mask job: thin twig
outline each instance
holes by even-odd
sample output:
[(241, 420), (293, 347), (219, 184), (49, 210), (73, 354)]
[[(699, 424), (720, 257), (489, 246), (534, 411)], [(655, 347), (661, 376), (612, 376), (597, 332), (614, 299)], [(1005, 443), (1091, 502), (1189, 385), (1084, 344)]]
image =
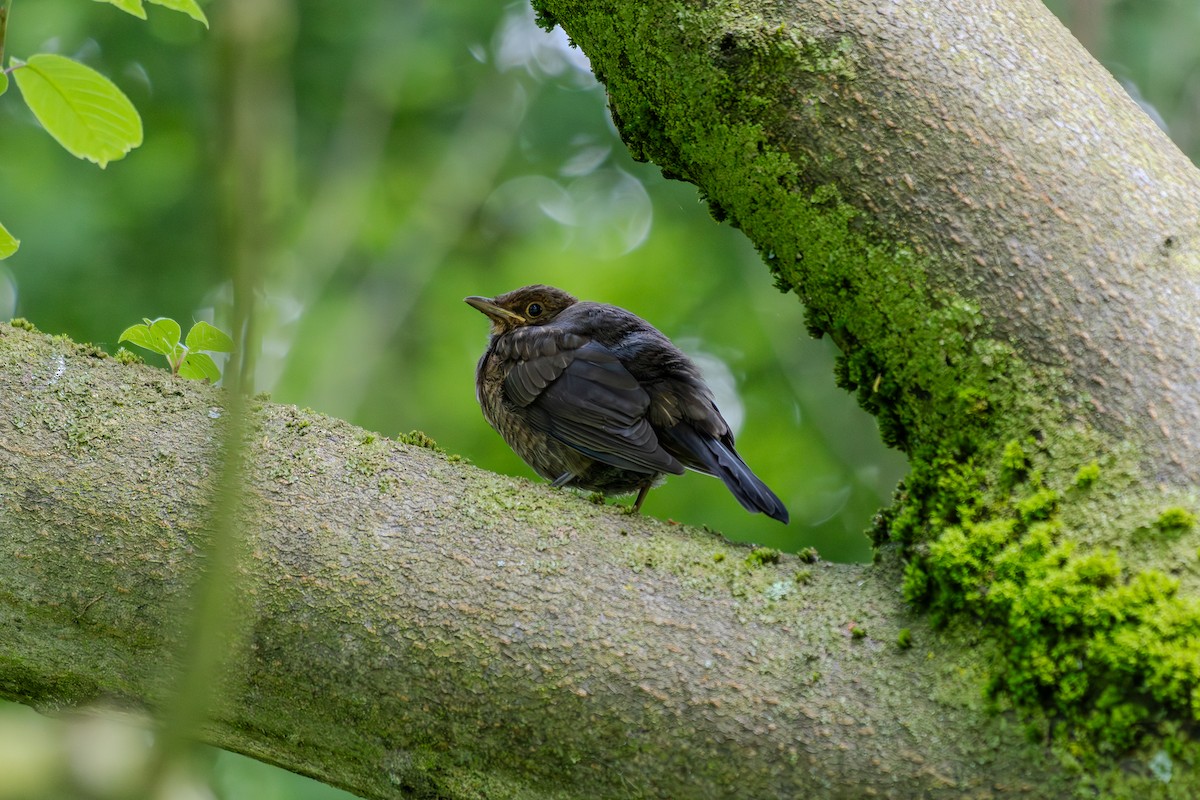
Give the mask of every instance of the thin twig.
[(11, 8), (11, 0), (0, 0), (0, 70), (3, 70), (4, 53), (8, 20)]

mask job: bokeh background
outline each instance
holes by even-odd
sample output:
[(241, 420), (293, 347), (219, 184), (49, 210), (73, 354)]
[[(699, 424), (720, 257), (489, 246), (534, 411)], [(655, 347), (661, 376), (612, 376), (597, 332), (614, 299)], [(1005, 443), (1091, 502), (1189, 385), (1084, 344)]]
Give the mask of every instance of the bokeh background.
[[(648, 498), (645, 513), (713, 528), (731, 538), (794, 550), (811, 545), (835, 561), (870, 558), (863, 531), (905, 471), (902, 457), (880, 446), (874, 421), (832, 384), (833, 347), (807, 337), (798, 301), (776, 290), (756, 253), (739, 232), (713, 221), (692, 186), (665, 180), (653, 165), (632, 162), (607, 116), (604, 93), (561, 32), (544, 33), (523, 3), (369, 0), (226, 0), (206, 4), (213, 29), (152, 5), (147, 23), (90, 0), (15, 0), (7, 43), (10, 56), (55, 51), (81, 59), (115, 79), (144, 115), (146, 144), (104, 171), (72, 158), (41, 132), (12, 90), (0, 102), (0, 220), (23, 242), (19, 254), (0, 264), (0, 318), (23, 315), (43, 330), (115, 348), (120, 331), (144, 317), (228, 321), (232, 285), (254, 285), (255, 388), (388, 435), (419, 429), (485, 469), (534, 477), (483, 421), (474, 399), (473, 371), (486, 342), (487, 321), (460, 301), (466, 294), (495, 294), (536, 281), (555, 284), (581, 297), (623, 305), (654, 323), (702, 364), (737, 435), (742, 455), (790, 506), (790, 526), (746, 514), (715, 480), (694, 474), (672, 479)], [(1200, 5), (1193, 0), (1058, 0), (1047, 3), (1193, 159), (1200, 150)], [(21, 707), (0, 704), (0, 776), (23, 765), (31, 784), (0, 780), (0, 798), (121, 797), (120, 779), (92, 780), (81, 755), (122, 738), (104, 725), (50, 722)], [(213, 751), (188, 790), (222, 798), (330, 798), (342, 793), (233, 755)]]

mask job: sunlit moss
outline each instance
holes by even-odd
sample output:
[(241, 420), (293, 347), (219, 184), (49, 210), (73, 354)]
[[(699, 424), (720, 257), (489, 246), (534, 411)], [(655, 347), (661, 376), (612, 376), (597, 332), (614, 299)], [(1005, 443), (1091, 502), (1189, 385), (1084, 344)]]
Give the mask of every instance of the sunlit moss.
[(1185, 508), (1173, 507), (1163, 511), (1155, 521), (1154, 526), (1159, 532), (1167, 536), (1179, 536), (1191, 531), (1196, 526), (1196, 516)]
[(1080, 489), (1087, 489), (1094, 485), (1099, 479), (1101, 473), (1099, 463), (1095, 460), (1079, 468), (1074, 479), (1074, 486)]

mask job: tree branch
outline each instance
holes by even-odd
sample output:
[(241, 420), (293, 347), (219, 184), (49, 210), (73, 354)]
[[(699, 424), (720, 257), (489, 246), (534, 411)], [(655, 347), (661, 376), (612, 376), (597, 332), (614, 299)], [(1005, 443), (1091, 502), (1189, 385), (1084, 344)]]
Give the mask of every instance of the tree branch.
[[(379, 439), (347, 424), (287, 406), (261, 405), (247, 443), (249, 517), (236, 614), (249, 640), (221, 680), (203, 739), (373, 797), (699, 797), (836, 796), (956, 797), (997, 784), (1060, 786), (1006, 717), (980, 718), (976, 677), (989, 655), (954, 633), (934, 633), (902, 609), (896, 566), (804, 565), (791, 555), (764, 565), (716, 536), (586, 503), (575, 495), (485, 473), (427, 450)], [(187, 614), (184, 600), (198, 572), (223, 393), (143, 366), (123, 367), (87, 348), (0, 325), (0, 469), (7, 478), (0, 490), (1, 695), (51, 712), (96, 703), (155, 714), (165, 706)], [(913, 629), (913, 649), (896, 646), (900, 627)]]
[(779, 282), (804, 300), (810, 330), (839, 344), (838, 378), (879, 420), (884, 439), (908, 453), (911, 470), (893, 508), (881, 517), (874, 539), (901, 545), (905, 560), (904, 595), (942, 618), (969, 619), (1003, 644), (988, 680), (993, 694), (1031, 712), (1044, 711), (1043, 730), (1079, 738), (1087, 759), (1134, 750), (1147, 761), (1180, 726), (1200, 722), (1200, 669), (1193, 664), (1200, 628), (1200, 574), (1194, 568), (1200, 502), (1200, 325), (1194, 312), (1200, 297), (1200, 174), (1037, 0), (767, 3), (643, 3), (534, 0), (543, 24), (558, 23), (584, 51), (607, 90), (614, 118), (633, 154), (697, 185), (718, 219), (727, 218), (755, 243)]
[[(843, 348), (837, 377), (879, 416), (885, 439), (908, 452), (914, 471), (875, 533), (885, 552), (879, 567), (747, 563), (745, 549), (459, 465), (296, 409), (263, 405), (246, 448), (252, 476), (239, 616), (250, 643), (225, 680), (206, 738), (371, 796), (497, 797), (1066, 796), (1080, 787), (1144, 794), (1163, 787), (1145, 766), (1161, 740), (1194, 724), (1200, 618), (1194, 562), (1198, 440), (1196, 227), (1200, 176), (1036, 2), (675, 3), (539, 1), (583, 48), (608, 89), (615, 119), (633, 152), (688, 180), (757, 244), (779, 280), (805, 300), (811, 327)], [(5, 694), (46, 708), (105, 700), (161, 708), (211, 486), (221, 393), (89, 357), (65, 344), (0, 327), (0, 468), (13, 477), (2, 489), (0, 595), (7, 607), (0, 686)], [(1053, 747), (1032, 746), (1006, 716), (984, 716), (979, 691), (985, 681), (1041, 724)], [(1195, 745), (1174, 740), (1171, 793), (1196, 794)], [(951, 626), (933, 633), (900, 599), (903, 591)], [(895, 646), (901, 627), (913, 628), (913, 650)], [(1083, 751), (1086, 774), (1061, 769)]]

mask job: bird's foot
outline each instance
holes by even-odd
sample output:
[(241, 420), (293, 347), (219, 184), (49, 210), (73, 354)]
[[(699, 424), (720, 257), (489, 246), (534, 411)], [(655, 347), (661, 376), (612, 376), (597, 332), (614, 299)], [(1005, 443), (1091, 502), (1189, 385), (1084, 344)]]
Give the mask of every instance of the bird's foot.
[(651, 484), (647, 483), (640, 488), (635, 501), (628, 509), (627, 513), (632, 514), (638, 514), (643, 503), (651, 488)]

